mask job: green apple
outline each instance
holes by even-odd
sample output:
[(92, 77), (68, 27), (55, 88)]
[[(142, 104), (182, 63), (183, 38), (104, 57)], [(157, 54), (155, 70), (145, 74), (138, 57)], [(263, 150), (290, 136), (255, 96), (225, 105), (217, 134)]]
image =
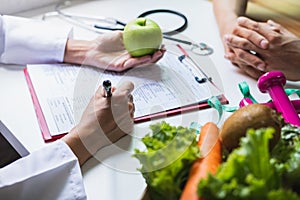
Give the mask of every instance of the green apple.
[(153, 54), (160, 46), (162, 42), (162, 33), (161, 29), (157, 23), (150, 19), (146, 18), (137, 18), (127, 23), (124, 29), (123, 35), (123, 39), (124, 45), (126, 49), (130, 54), (131, 56), (136, 57), (145, 56), (143, 55)]

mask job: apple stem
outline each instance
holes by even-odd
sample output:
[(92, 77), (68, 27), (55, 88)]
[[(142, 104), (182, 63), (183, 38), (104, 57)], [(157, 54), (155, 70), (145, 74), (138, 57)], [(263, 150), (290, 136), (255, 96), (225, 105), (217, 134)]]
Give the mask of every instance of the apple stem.
[(139, 18), (137, 22), (140, 26), (145, 26), (146, 24), (146, 18)]

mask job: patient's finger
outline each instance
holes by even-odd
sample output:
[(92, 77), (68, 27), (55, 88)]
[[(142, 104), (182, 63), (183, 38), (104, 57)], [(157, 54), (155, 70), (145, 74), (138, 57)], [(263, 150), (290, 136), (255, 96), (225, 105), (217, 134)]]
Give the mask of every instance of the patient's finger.
[(234, 34), (241, 37), (246, 39), (257, 46), (263, 49), (267, 49), (269, 45), (269, 43), (264, 36), (263, 36), (257, 32), (253, 30), (239, 26), (234, 30)]
[(248, 65), (239, 65), (240, 69), (244, 71), (244, 72), (250, 76), (255, 79), (258, 79), (262, 74), (263, 76), (264, 72), (258, 70)]
[(242, 38), (232, 35), (225, 35), (224, 39), (226, 43), (234, 52), (234, 56), (235, 57), (231, 56), (233, 58), (227, 58), (236, 63), (237, 63), (241, 61), (246, 64), (252, 66), (252, 67), (262, 71), (266, 70), (265, 69), (266, 65), (262, 59), (256, 55), (255, 55), (249, 52), (252, 51), (257, 51), (258, 48), (250, 42)]
[(266, 67), (266, 65), (263, 60), (262, 60), (257, 56), (252, 54), (247, 51), (246, 51), (242, 49), (237, 48), (233, 49), (238, 59), (234, 59), (237, 60), (239, 59), (239, 62), (244, 63), (248, 66), (250, 66), (255, 69), (262, 71), (265, 71)]
[(237, 21), (238, 25), (251, 30), (255, 31), (259, 31), (259, 23), (246, 17), (238, 17)]
[(260, 23), (252, 20), (245, 17), (239, 17), (237, 21), (238, 21), (238, 25), (249, 29), (255, 31), (260, 34), (264, 37), (269, 41), (273, 39), (274, 37), (274, 35), (278, 35), (278, 32), (271, 29), (273, 28), (268, 24), (266, 23)]
[(246, 50), (251, 50), (256, 51), (258, 48), (253, 44), (246, 39), (244, 38), (239, 37), (234, 35), (228, 34), (227, 33), (224, 37), (224, 42), (230, 47), (240, 48)]
[(267, 22), (271, 27), (273, 30), (277, 32), (285, 35), (289, 37), (297, 37), (296, 35), (289, 31), (285, 28), (279, 24), (271, 20), (268, 20)]
[(267, 24), (269, 24), (272, 30), (277, 32), (281, 32), (282, 29), (280, 25), (271, 20), (269, 20), (268, 19)]

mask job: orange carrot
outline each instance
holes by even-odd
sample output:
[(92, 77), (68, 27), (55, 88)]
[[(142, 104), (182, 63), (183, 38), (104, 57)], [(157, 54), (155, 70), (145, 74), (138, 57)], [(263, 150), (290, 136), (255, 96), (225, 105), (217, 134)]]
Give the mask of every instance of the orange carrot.
[(190, 170), (188, 179), (181, 196), (180, 200), (200, 200), (203, 198), (199, 198), (197, 194), (197, 189), (200, 179), (206, 178), (209, 173), (214, 174), (216, 173), (217, 169), (221, 163), (221, 143), (219, 139), (219, 129), (215, 124), (211, 122), (207, 122), (201, 129), (200, 136), (199, 135), (198, 145), (200, 149), (202, 156), (194, 162)]

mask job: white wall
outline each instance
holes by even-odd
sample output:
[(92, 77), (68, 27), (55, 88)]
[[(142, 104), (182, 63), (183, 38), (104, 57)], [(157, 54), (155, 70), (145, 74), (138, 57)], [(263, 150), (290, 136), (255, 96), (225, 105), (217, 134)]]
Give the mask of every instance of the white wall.
[(47, 5), (56, 3), (62, 0), (0, 0), (0, 14), (14, 14), (28, 10), (41, 7)]

